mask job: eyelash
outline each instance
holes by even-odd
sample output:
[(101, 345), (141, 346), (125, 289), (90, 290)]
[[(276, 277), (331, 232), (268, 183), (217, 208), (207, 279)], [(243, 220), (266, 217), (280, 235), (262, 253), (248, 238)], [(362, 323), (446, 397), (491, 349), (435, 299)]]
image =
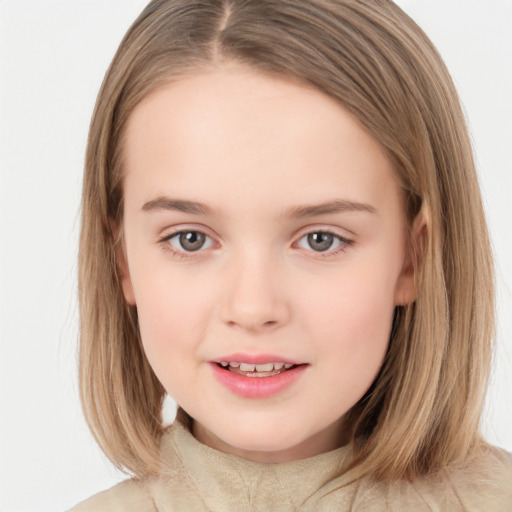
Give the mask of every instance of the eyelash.
[[(196, 233), (201, 234), (210, 239), (212, 238), (202, 231), (190, 229), (177, 231), (163, 237), (159, 241), (165, 251), (170, 253), (175, 257), (179, 259), (187, 259), (193, 257), (198, 253), (202, 252), (202, 247), (196, 251), (183, 251), (175, 249), (170, 243), (170, 240), (179, 235), (186, 233)], [(326, 258), (333, 257), (343, 252), (353, 244), (353, 240), (348, 239), (328, 229), (321, 230), (314, 230), (304, 233), (299, 239), (299, 241), (311, 234), (325, 234), (333, 236), (341, 245), (333, 251), (314, 251), (312, 248), (309, 252), (315, 253), (320, 256)]]

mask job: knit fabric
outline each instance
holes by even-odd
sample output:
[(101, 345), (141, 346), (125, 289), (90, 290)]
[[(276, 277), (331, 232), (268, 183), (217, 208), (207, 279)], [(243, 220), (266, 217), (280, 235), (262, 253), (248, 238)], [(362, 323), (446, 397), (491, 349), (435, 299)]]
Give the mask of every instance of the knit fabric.
[(73, 508), (71, 512), (247, 512), (292, 511), (313, 512), (333, 511), (340, 512), (406, 512), (512, 512), (512, 462), (509, 456), (498, 450), (490, 450), (485, 459), (477, 462), (473, 467), (449, 472), (428, 478), (422, 478), (415, 481), (373, 482), (367, 479), (354, 479), (352, 472), (344, 470), (351, 457), (350, 447), (344, 447), (303, 460), (277, 464), (258, 463), (217, 451), (202, 444), (193, 437), (183, 421), (178, 419), (168, 430), (163, 438), (162, 455), (166, 467), (159, 476), (142, 481), (128, 480), (90, 498)]

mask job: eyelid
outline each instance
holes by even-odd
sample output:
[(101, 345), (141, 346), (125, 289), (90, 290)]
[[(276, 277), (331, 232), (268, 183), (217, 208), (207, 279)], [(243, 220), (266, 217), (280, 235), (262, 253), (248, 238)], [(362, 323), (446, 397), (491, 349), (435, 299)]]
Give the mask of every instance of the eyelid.
[(202, 225), (186, 224), (181, 224), (177, 226), (172, 226), (161, 230), (162, 234), (158, 235), (158, 241), (167, 240), (171, 238), (177, 234), (184, 232), (195, 232), (203, 234), (208, 237), (214, 239), (219, 238), (212, 230)]
[(348, 229), (330, 225), (322, 224), (314, 224), (303, 227), (299, 230), (297, 230), (295, 236), (294, 234), (294, 239), (299, 239), (309, 234), (316, 233), (327, 233), (332, 235), (348, 243), (354, 243), (356, 236), (356, 234)]

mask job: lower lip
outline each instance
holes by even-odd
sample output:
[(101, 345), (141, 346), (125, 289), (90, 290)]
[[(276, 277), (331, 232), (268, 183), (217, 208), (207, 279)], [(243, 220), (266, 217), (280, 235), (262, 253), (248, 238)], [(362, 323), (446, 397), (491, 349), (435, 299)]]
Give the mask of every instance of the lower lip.
[(214, 374), (218, 381), (235, 394), (245, 398), (266, 398), (277, 394), (289, 387), (299, 379), (303, 374), (307, 365), (303, 364), (279, 374), (266, 377), (247, 377), (221, 368), (215, 363), (211, 363)]

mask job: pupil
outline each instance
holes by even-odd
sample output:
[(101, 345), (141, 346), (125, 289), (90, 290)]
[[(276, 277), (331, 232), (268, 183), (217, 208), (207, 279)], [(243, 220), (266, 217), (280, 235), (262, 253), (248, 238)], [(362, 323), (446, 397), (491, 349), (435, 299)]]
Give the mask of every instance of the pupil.
[(312, 233), (308, 235), (308, 242), (312, 249), (319, 252), (324, 251), (330, 248), (332, 244), (333, 240), (333, 235), (329, 233)]
[(183, 248), (188, 251), (195, 251), (201, 248), (204, 243), (205, 237), (202, 233), (196, 232), (186, 232), (181, 234), (180, 235), (180, 243)]

